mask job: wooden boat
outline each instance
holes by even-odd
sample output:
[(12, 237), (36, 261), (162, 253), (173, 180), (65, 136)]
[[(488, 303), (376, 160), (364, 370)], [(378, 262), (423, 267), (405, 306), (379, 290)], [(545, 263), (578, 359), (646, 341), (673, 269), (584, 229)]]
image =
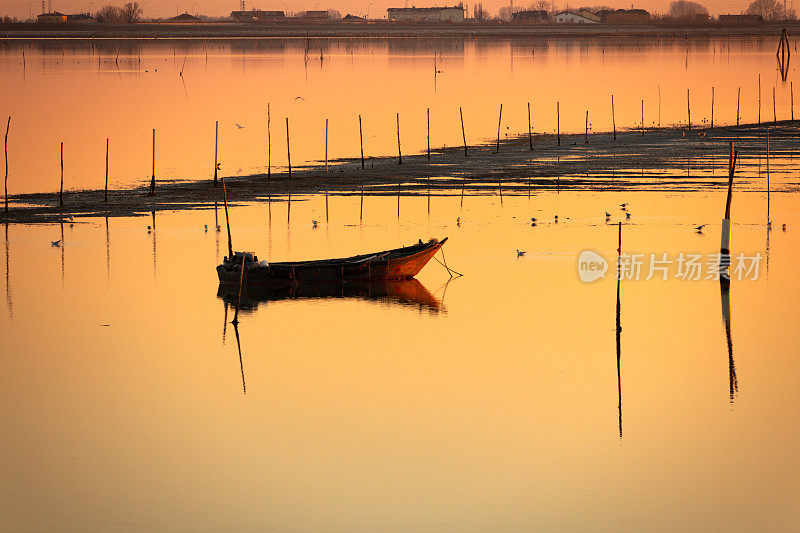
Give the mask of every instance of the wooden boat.
[(355, 299), (374, 302), (383, 302), (422, 309), (426, 309), (431, 312), (439, 312), (442, 308), (442, 303), (415, 278), (395, 281), (373, 280), (354, 281), (310, 282), (294, 285), (287, 284), (245, 285), (240, 292), (238, 285), (220, 283), (217, 295), (227, 305), (238, 308), (245, 313), (256, 311), (260, 303), (288, 300), (328, 299)]
[(358, 255), (346, 258), (291, 262), (270, 263), (260, 260), (251, 252), (234, 252), (232, 257), (225, 257), (223, 263), (216, 268), (220, 283), (244, 283), (248, 285), (269, 284), (298, 284), (308, 282), (322, 282), (356, 280), (371, 280), (394, 281), (414, 278), (446, 242), (447, 238), (440, 240), (432, 239), (425, 243), (421, 241), (414, 245), (375, 253)]

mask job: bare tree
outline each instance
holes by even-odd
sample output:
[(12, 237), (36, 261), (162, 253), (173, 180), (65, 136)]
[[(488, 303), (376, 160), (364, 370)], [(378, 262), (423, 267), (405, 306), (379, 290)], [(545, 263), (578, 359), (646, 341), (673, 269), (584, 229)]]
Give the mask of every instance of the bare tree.
[(754, 15), (758, 15), (762, 16), (764, 20), (772, 21), (786, 18), (785, 15), (782, 3), (776, 0), (754, 0), (749, 6), (746, 11), (747, 14)]
[(483, 8), (482, 3), (478, 3), (473, 6), (473, 18), (477, 21), (482, 21), (488, 19), (488, 12)]
[(109, 4), (108, 4), (99, 9), (95, 14), (96, 21), (100, 23), (118, 23), (122, 21), (122, 11), (119, 7)]
[(128, 2), (123, 6), (122, 11), (122, 21), (125, 23), (135, 23), (140, 21), (143, 11), (141, 6), (136, 2)]
[(696, 2), (689, 0), (678, 0), (671, 2), (669, 10), (669, 15), (678, 19), (683, 19), (695, 17), (699, 15), (709, 15), (706, 7)]
[(531, 4), (530, 9), (535, 10), (549, 12), (551, 11), (552, 3), (547, 0), (537, 0), (535, 3)]

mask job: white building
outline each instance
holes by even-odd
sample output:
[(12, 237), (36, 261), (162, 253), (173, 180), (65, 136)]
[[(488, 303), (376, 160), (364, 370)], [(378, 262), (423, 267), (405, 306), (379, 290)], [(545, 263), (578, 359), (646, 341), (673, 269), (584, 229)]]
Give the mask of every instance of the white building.
[(578, 12), (566, 11), (556, 14), (555, 19), (556, 23), (561, 24), (596, 24), (600, 22), (600, 17), (589, 12), (583, 10)]
[(387, 9), (387, 15), (388, 21), (403, 22), (463, 22), (465, 19), (464, 7), (455, 6), (457, 7), (441, 7), (419, 8), (414, 7), (408, 8), (391, 8)]

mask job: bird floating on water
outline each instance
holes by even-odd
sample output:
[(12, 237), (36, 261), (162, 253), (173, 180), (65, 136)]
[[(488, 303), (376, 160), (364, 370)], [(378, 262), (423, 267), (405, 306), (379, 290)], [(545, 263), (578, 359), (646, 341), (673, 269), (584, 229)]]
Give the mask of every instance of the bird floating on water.
[(518, 257), (523, 257), (526, 253), (526, 251), (521, 251), (518, 249), (516, 250), (517, 256)]
[(703, 228), (708, 224), (702, 224), (696, 227), (695, 226), (695, 230), (699, 233), (702, 233)]
[(558, 215), (555, 215), (554, 219), (555, 223), (558, 223)]
[(317, 228), (318, 224), (318, 221), (316, 220), (312, 220), (312, 228)]
[(784, 231), (785, 233), (786, 229), (786, 225), (785, 222), (782, 226), (782, 231)]
[(631, 218), (631, 214), (630, 212), (626, 212), (626, 219), (630, 219)]
[(531, 221), (532, 223), (536, 223), (537, 221), (538, 220), (534, 217), (531, 217)]
[(611, 214), (609, 212), (605, 212), (605, 216), (607, 219), (611, 217)]
[(220, 225), (217, 225), (216, 227), (216, 231), (219, 232), (221, 231), (221, 229)]
[(207, 224), (205, 225), (204, 226), (204, 231), (207, 232), (208, 228)]
[(622, 209), (623, 211), (627, 209), (628, 203), (624, 203), (620, 204), (621, 211)]
[(54, 247), (60, 247), (61, 241), (62, 240), (57, 240), (55, 241), (51, 241), (51, 246)]
[(460, 227), (461, 225), (461, 221), (460, 217), (457, 217), (457, 226)]

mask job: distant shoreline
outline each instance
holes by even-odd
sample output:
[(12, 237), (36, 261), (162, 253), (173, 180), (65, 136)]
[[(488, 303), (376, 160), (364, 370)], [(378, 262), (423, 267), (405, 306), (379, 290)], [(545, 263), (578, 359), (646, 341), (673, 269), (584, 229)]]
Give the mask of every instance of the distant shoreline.
[(369, 23), (349, 22), (249, 24), (215, 22), (196, 24), (158, 23), (120, 24), (80, 24), (0, 23), (0, 40), (37, 39), (194, 39), (221, 38), (241, 39), (254, 38), (345, 38), (374, 37), (381, 38), (426, 37), (432, 38), (457, 37), (471, 38), (514, 37), (543, 38), (566, 37), (651, 37), (666, 38), (699, 37), (731, 37), (778, 36), (784, 27), (792, 34), (800, 29), (800, 23), (735, 26), (719, 24), (691, 25), (645, 24), (545, 25), (503, 24), (492, 23), (436, 24), (399, 24), (378, 21)]

